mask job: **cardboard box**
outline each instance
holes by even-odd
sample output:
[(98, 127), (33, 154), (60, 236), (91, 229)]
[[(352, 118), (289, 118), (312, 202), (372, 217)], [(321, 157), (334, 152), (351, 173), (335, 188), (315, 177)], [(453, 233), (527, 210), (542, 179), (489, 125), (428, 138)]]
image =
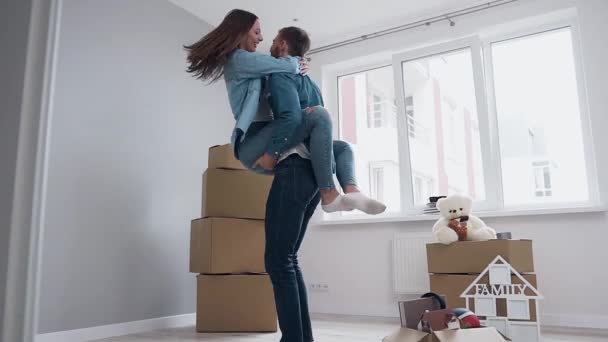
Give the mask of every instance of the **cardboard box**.
[[(398, 301), (401, 324), (402, 327), (406, 327), (412, 329), (417, 329), (418, 324), (420, 321), (420, 319), (426, 310), (432, 311), (441, 309), (440, 303), (437, 299), (433, 298), (421, 298), (417, 299), (413, 299), (404, 301)], [(440, 295), (445, 302), (447, 299), (445, 295)]]
[[(447, 305), (452, 308), (466, 308), (466, 299), (459, 297), (462, 293), (470, 284), (474, 282), (478, 275), (438, 274), (430, 274), (430, 281), (431, 291), (443, 295), (447, 298)], [(496, 306), (497, 316), (506, 317), (507, 313), (506, 301), (498, 299)], [(524, 274), (523, 277), (533, 286), (537, 289), (537, 279), (535, 274)], [(533, 301), (530, 301), (530, 321), (536, 321), (536, 308)], [(512, 284), (520, 284), (524, 283), (514, 275), (512, 277)], [(487, 275), (480, 279), (480, 283), (490, 283)], [(470, 300), (470, 310), (475, 312), (474, 300)]]
[(219, 145), (213, 146), (209, 149), (208, 158), (208, 168), (219, 169), (227, 169), (246, 170), (246, 169), (239, 160), (237, 160), (234, 156), (233, 148), (231, 144), (226, 144), (224, 145)]
[(265, 273), (264, 261), (265, 239), (264, 220), (250, 220), (226, 218), (206, 218), (193, 220), (191, 224), (190, 257), (190, 273), (214, 274), (247, 273)]
[(260, 175), (249, 171), (241, 170), (209, 169), (203, 174), (203, 182), (202, 217), (221, 217), (255, 219), (265, 219), (265, 212), (266, 202), (273, 178), (270, 176)]
[(470, 241), (456, 242), (450, 245), (444, 245), (439, 243), (427, 244), (427, 252), (428, 272), (441, 274), (468, 273), (480, 273), (500, 254), (516, 270), (520, 273), (534, 273), (534, 268), (532, 246), (532, 240), (490, 240), (488, 241)]
[(508, 341), (494, 328), (483, 328), (454, 330), (448, 330), (436, 331), (431, 334), (407, 328), (402, 328), (391, 335), (383, 339), (383, 342), (501, 342)]
[(268, 275), (198, 275), (197, 280), (197, 308), (196, 331), (201, 332), (277, 332), (277, 319), (272, 286)]

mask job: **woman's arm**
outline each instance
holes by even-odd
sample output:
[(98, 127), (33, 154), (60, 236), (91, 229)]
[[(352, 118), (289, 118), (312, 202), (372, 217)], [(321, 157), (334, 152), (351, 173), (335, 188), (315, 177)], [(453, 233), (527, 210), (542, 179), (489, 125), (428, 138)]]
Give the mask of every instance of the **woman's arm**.
[(285, 57), (277, 58), (259, 53), (242, 50), (237, 50), (232, 57), (234, 59), (231, 64), (232, 64), (238, 78), (259, 78), (274, 73), (286, 72), (296, 74), (300, 73), (299, 60), (295, 57)]

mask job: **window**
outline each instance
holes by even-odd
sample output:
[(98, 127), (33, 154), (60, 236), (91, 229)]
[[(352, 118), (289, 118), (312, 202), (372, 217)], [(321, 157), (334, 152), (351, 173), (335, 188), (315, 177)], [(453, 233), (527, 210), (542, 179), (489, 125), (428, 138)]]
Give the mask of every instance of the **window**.
[[(375, 198), (381, 199), (387, 206), (387, 212), (401, 212), (401, 202), (398, 131), (396, 123), (396, 114), (394, 88), (392, 67), (389, 66), (338, 77), (340, 138), (350, 143), (354, 149), (356, 160), (356, 173), (360, 189)], [(341, 215), (357, 215), (355, 211)]]
[(371, 194), (372, 198), (382, 202), (384, 201), (384, 167), (373, 167), (371, 173), (372, 178), (371, 182), (372, 186), (371, 187)]
[(551, 171), (548, 160), (542, 162), (533, 162), (532, 168), (533, 166), (534, 179), (535, 185), (534, 196), (539, 197), (545, 197), (552, 196), (553, 193), (551, 185)]
[(379, 128), (383, 126), (383, 114), (384, 116), (382, 105), (382, 100), (381, 96), (373, 95), (372, 105), (371, 120), (370, 120), (372, 124), (371, 127), (374, 128)]
[(433, 181), (430, 176), (418, 175), (414, 175), (413, 180), (413, 187), (415, 202), (418, 203), (423, 204), (428, 201), (428, 197), (426, 197), (427, 194), (436, 192)]
[[(505, 205), (519, 205), (558, 202), (581, 202), (589, 200), (589, 190), (582, 133), (577, 81), (571, 30), (567, 28), (491, 44), (498, 125), (499, 130), (502, 172)], [(549, 162), (560, 167), (554, 170), (550, 168)], [(543, 165), (535, 164), (539, 160), (544, 160)], [(528, 171), (533, 164), (533, 172)], [(528, 146), (522, 144), (528, 140)]]
[(407, 120), (408, 128), (408, 133), (411, 138), (416, 138), (416, 129), (417, 125), (416, 121), (414, 117), (414, 113), (413, 96), (407, 96), (405, 100), (405, 111)]
[(594, 204), (592, 186), (596, 183), (595, 170), (588, 170), (594, 161), (587, 148), (588, 138), (584, 133), (585, 108), (579, 99), (583, 88), (577, 76), (577, 50), (573, 42), (572, 27), (555, 25), (554, 29), (541, 32), (528, 31), (500, 36), (468, 38), (393, 55), (391, 65), (373, 69), (353, 70), (337, 75), (338, 90), (339, 133), (341, 138), (354, 144), (357, 161), (357, 173), (363, 191), (368, 191), (374, 198), (387, 202), (389, 211), (409, 214), (421, 213), (430, 196), (464, 193), (474, 198), (477, 210), (497, 210), (520, 207), (542, 207)]
[[(450, 194), (456, 192), (464, 192), (478, 200), (483, 200), (486, 195), (480, 189), (476, 189), (474, 179), (483, 177), (482, 163), (474, 158), (475, 153), (481, 154), (480, 136), (474, 128), (478, 123), (471, 51), (469, 48), (410, 59), (402, 63), (403, 77), (403, 87), (406, 111), (408, 101), (417, 104), (416, 120), (417, 125), (408, 124), (408, 129), (414, 128), (415, 134), (408, 134), (414, 205), (424, 205), (430, 196)], [(417, 174), (429, 175), (432, 182), (438, 184), (437, 189), (426, 187), (422, 190), (416, 178)], [(420, 135), (428, 136), (430, 139), (419, 139)]]

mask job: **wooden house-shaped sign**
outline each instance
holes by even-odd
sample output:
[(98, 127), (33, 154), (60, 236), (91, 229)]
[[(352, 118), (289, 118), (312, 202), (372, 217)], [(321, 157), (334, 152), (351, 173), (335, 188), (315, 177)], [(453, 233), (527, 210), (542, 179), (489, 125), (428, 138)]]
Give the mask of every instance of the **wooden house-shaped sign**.
[[(488, 266), (466, 289), (460, 296), (466, 300), (468, 310), (473, 302), (475, 314), (483, 320), (484, 325), (492, 326), (515, 342), (536, 342), (540, 341), (539, 305), (538, 301), (543, 298), (536, 288), (532, 285), (506, 261), (501, 256), (497, 256)], [(497, 302), (506, 303), (506, 315), (499, 316), (497, 308)], [(532, 321), (530, 309), (531, 305), (536, 309), (535, 313), (536, 319)], [(512, 278), (518, 279), (515, 283)]]

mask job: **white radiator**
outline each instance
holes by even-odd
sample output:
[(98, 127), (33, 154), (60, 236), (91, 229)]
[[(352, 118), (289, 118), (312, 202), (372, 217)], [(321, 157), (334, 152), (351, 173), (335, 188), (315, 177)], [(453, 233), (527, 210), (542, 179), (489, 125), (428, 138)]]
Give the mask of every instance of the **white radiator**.
[(432, 242), (432, 234), (430, 233), (407, 233), (395, 235), (393, 242), (393, 261), (394, 289), (396, 294), (418, 294), (428, 292), (430, 287), (429, 280), (426, 253), (426, 244)]

